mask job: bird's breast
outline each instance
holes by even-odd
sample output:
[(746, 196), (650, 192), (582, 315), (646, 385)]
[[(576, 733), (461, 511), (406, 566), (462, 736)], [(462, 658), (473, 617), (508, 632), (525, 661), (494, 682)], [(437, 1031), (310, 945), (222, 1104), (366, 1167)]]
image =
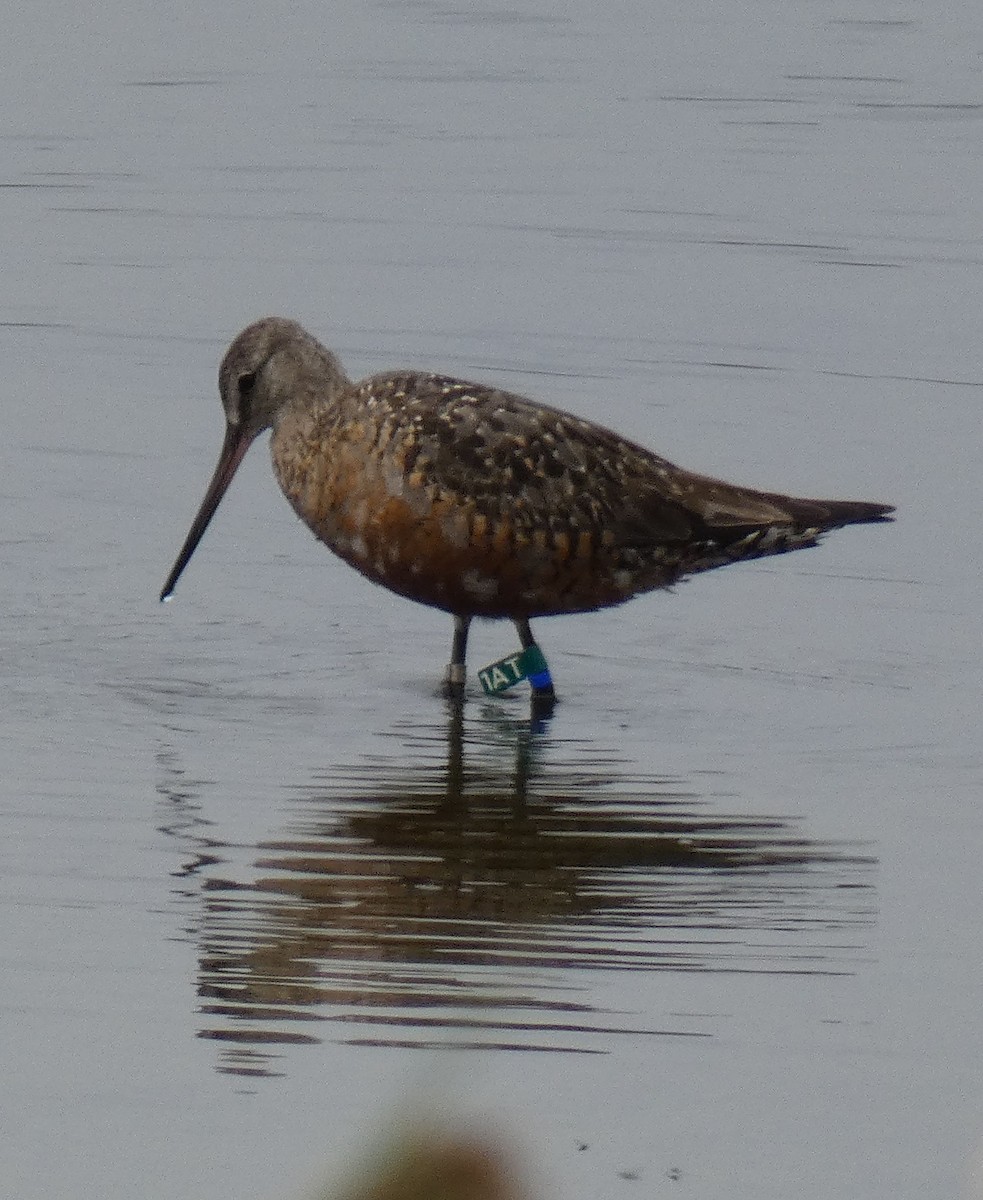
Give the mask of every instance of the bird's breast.
[[(465, 604), (494, 602), (500, 591), (500, 563), (489, 560), (477, 567), (477, 555), (494, 548), (495, 540), (473, 505), (442, 490), (424, 470), (415, 468), (412, 442), (395, 438), (363, 421), (350, 421), (341, 428), (325, 429), (299, 423), (276, 430), (271, 445), (274, 468), (281, 488), (296, 512), (323, 543), (369, 579), (419, 602), (459, 612)], [(504, 529), (498, 533), (502, 559), (507, 540)]]

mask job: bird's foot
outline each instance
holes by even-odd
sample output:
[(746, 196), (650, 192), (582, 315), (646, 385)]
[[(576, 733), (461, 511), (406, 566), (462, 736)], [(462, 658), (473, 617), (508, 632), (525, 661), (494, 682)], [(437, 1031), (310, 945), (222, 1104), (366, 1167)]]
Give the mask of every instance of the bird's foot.
[(534, 643), (525, 650), (528, 663), (534, 667), (534, 672), (528, 676), (531, 687), (531, 706), (535, 716), (547, 716), (552, 713), (557, 698), (551, 675), (545, 659), (538, 645)]
[(447, 668), (443, 684), (443, 693), (446, 698), (453, 701), (460, 701), (464, 698), (466, 677), (465, 667), (464, 663), (450, 662)]

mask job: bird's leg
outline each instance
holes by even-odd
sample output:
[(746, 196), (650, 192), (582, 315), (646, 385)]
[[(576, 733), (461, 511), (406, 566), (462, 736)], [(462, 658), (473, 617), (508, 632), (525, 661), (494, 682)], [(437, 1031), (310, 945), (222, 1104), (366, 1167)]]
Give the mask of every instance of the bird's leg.
[(468, 635), (471, 617), (466, 615), (455, 615), (451, 660), (447, 668), (445, 679), (445, 692), (451, 698), (457, 699), (463, 696), (466, 678), (465, 664)]
[[(543, 657), (544, 671), (529, 677), (534, 701), (552, 703), (556, 695), (549, 669), (545, 664), (545, 657)], [(526, 650), (536, 645), (528, 619), (515, 619), (515, 625), (518, 632), (522, 648)]]

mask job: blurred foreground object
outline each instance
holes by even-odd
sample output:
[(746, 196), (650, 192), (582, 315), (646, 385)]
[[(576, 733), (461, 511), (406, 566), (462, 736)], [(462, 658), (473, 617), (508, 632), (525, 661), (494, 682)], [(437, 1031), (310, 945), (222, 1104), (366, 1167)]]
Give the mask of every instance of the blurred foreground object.
[(320, 1193), (319, 1200), (531, 1200), (531, 1193), (521, 1187), (503, 1140), (475, 1134), (415, 1128), (402, 1133), (364, 1161), (356, 1174), (340, 1187), (334, 1187)]

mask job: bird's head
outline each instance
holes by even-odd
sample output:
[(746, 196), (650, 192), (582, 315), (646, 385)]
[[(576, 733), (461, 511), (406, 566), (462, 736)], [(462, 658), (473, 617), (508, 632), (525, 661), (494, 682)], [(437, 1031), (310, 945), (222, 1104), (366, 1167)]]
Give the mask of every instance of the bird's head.
[(233, 340), (222, 361), (219, 373), (219, 389), (226, 420), (225, 438), (214, 474), (183, 546), (160, 595), (161, 601), (169, 598), (204, 533), (243, 458), (257, 435), (276, 424), (280, 413), (291, 403), (304, 403), (322, 394), (327, 399), (348, 382), (336, 357), (293, 320), (269, 316), (248, 326)]

